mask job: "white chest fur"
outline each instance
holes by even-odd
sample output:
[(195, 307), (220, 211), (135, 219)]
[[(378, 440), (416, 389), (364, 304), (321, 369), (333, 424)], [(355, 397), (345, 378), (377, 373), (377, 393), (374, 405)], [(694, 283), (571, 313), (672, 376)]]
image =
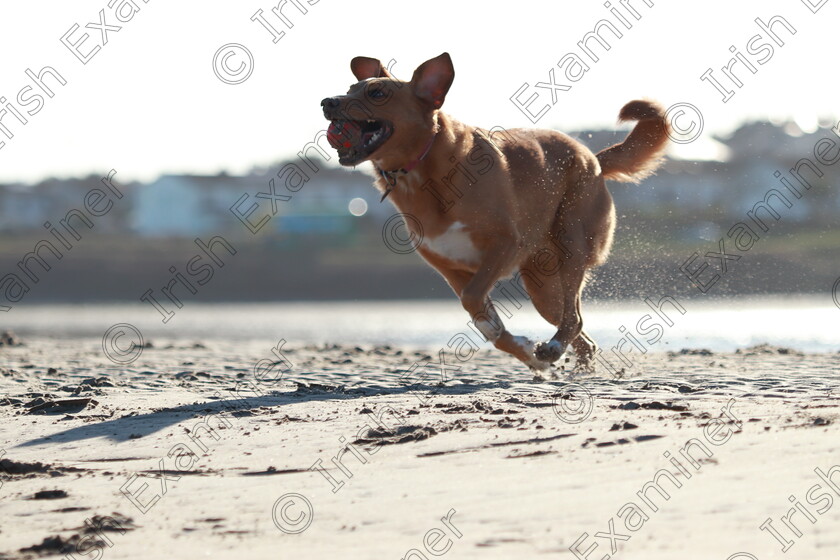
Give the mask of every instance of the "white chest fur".
[(479, 260), (479, 254), (477, 250), (465, 229), (465, 225), (460, 222), (455, 222), (442, 234), (433, 238), (425, 237), (422, 244), (425, 249), (439, 256), (449, 260), (469, 264), (477, 264)]

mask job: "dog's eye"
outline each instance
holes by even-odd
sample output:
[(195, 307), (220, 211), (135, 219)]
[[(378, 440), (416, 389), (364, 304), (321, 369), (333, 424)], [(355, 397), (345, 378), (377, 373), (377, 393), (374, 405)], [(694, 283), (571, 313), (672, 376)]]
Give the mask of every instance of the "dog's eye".
[(383, 89), (381, 88), (374, 88), (376, 89), (372, 89), (368, 92), (368, 96), (373, 99), (380, 99), (384, 97), (385, 97), (385, 93)]

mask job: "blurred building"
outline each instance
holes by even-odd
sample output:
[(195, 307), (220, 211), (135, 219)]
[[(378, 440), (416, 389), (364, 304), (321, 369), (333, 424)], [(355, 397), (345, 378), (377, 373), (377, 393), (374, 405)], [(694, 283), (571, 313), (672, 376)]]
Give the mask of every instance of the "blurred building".
[[(246, 193), (250, 202), (261, 205), (253, 217), (270, 216), (264, 232), (290, 238), (317, 235), (346, 235), (363, 228), (379, 227), (395, 211), (389, 203), (380, 203), (370, 175), (353, 170), (323, 166), (315, 173), (298, 160), (301, 169), (307, 172), (309, 179), (297, 192), (286, 191), (282, 184), (274, 189), (292, 199), (277, 203), (277, 215), (271, 215), (271, 201), (256, 196), (270, 191), (269, 183), (289, 161), (243, 176), (164, 175), (149, 184), (119, 185), (126, 195), (113, 209), (95, 222), (96, 233), (120, 233), (147, 237), (189, 237), (245, 230), (229, 209)], [(658, 173), (637, 185), (610, 185), (619, 214), (630, 211), (649, 219), (691, 213), (699, 227), (711, 221), (739, 220), (771, 188), (779, 187), (774, 172), (786, 173), (801, 157), (813, 158), (814, 145), (822, 137), (837, 138), (828, 125), (807, 134), (793, 123), (776, 124), (757, 122), (744, 124), (727, 137), (713, 139), (722, 146), (723, 161), (668, 159)], [(0, 185), (0, 231), (13, 234), (43, 230), (44, 222), (61, 220), (72, 208), (83, 208), (85, 195), (91, 188), (102, 188), (98, 176), (81, 179), (49, 179), (32, 186), (17, 184)], [(836, 177), (827, 172), (809, 192), (784, 214), (786, 221), (829, 220), (840, 208), (840, 191)], [(571, 134), (596, 152), (623, 139), (627, 131), (584, 131)], [(357, 212), (351, 214), (349, 206), (352, 199), (363, 199), (354, 203)], [(360, 216), (357, 209), (367, 207)]]

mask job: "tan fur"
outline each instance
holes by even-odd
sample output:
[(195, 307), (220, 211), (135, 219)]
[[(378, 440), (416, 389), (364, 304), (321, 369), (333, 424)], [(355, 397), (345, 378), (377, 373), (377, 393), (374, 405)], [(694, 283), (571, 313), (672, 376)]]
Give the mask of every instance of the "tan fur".
[(660, 164), (662, 155), (668, 138), (666, 121), (664, 117), (665, 111), (658, 103), (650, 101), (631, 101), (624, 106), (619, 115), (619, 122), (640, 121), (624, 141), (599, 152), (596, 156), (601, 164), (603, 177), (606, 179), (623, 182), (637, 182), (653, 173)]
[[(602, 263), (610, 250), (615, 222), (614, 205), (603, 179), (634, 181), (655, 171), (667, 138), (667, 126), (661, 106), (651, 101), (631, 101), (621, 110), (620, 120), (640, 120), (625, 141), (594, 155), (588, 148), (561, 132), (536, 129), (514, 129), (493, 132), (465, 125), (439, 110), (455, 74), (448, 53), (421, 64), (410, 82), (397, 82), (376, 59), (357, 57), (350, 65), (359, 82), (351, 87), (347, 94), (322, 101), (326, 118), (380, 119), (393, 123), (393, 135), (367, 158), (379, 169), (389, 171), (404, 168), (419, 157), (430, 138), (435, 137), (429, 153), (409, 173), (397, 175), (390, 199), (399, 212), (412, 215), (423, 228), (415, 233), (431, 240), (447, 233), (453, 224), (461, 224), (480, 257), (474, 264), (432, 252), (426, 243), (417, 248), (422, 257), (446, 279), (475, 323), (481, 324), (497, 348), (510, 353), (534, 370), (546, 369), (571, 343), (580, 361), (589, 362), (596, 346), (582, 330), (579, 301), (587, 269)], [(551, 341), (535, 345), (506, 331), (488, 295), (496, 281), (514, 274), (521, 278), (539, 314), (558, 329)], [(456, 164), (474, 161), (480, 156), (485, 172), (479, 175), (477, 165), (467, 167), (475, 180), (471, 185), (462, 173), (455, 173), (459, 195), (444, 184), (443, 178), (452, 177)], [(388, 102), (373, 104), (365, 95), (372, 85), (387, 88)], [(546, 276), (546, 254), (562, 260), (559, 270)], [(433, 194), (432, 190), (454, 203), (446, 210)], [(383, 193), (390, 185), (380, 176), (375, 184)], [(414, 219), (406, 227), (415, 228)]]

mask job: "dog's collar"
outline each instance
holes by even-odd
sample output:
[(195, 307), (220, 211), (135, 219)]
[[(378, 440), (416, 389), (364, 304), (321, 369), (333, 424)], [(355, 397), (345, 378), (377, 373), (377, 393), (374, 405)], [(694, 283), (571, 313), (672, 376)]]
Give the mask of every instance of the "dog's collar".
[(387, 185), (386, 189), (380, 200), (381, 203), (391, 192), (396, 185), (397, 178), (398, 174), (405, 175), (414, 169), (429, 153), (436, 137), (436, 132), (428, 142), (422, 154), (416, 159), (412, 161), (404, 167), (396, 170), (387, 171), (377, 167), (375, 168), (382, 178), (386, 181)]

